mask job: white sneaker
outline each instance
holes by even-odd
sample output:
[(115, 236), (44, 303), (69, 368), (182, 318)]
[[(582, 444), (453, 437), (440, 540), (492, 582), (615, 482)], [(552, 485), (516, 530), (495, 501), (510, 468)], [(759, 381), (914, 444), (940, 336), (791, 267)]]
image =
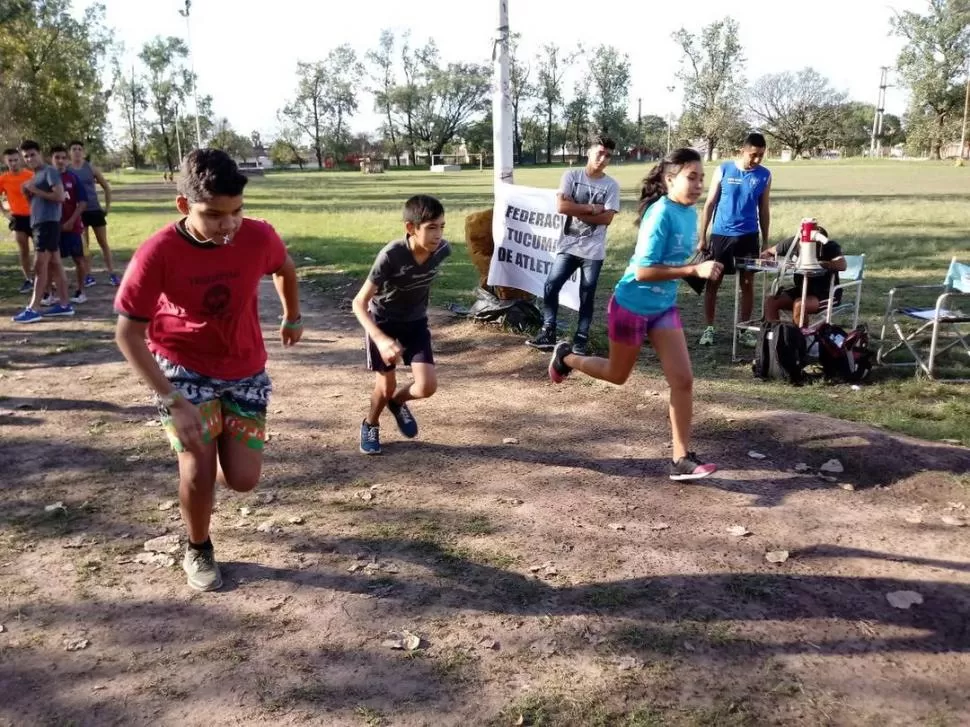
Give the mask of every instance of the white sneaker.
[(212, 549), (201, 551), (187, 546), (183, 561), (183, 569), (187, 576), (188, 585), (195, 590), (204, 591), (218, 590), (222, 585), (222, 577)]
[(56, 300), (50, 293), (46, 293), (43, 297), (40, 303), (41, 306), (45, 307), (49, 307), (53, 306)]
[(73, 297), (69, 298), (71, 302), (78, 304), (86, 303), (88, 299), (82, 290), (78, 290)]

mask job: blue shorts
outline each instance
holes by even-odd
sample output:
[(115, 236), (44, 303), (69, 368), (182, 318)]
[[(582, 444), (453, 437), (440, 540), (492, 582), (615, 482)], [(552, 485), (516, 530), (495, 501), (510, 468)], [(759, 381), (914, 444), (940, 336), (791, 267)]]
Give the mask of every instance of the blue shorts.
[(78, 258), (84, 256), (83, 243), (81, 235), (77, 233), (69, 232), (62, 232), (60, 238), (60, 254), (62, 258)]

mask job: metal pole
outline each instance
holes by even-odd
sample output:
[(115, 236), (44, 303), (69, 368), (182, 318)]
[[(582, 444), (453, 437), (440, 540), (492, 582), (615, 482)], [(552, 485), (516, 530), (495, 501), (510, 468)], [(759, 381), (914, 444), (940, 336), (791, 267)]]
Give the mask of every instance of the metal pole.
[(640, 161), (642, 157), (643, 138), (642, 129), (642, 98), (638, 98), (637, 134), (637, 160)]
[(513, 148), (512, 107), (510, 87), (509, 40), (510, 36), (508, 14), (508, 0), (498, 0), (499, 22), (493, 50), (493, 96), (492, 101), (493, 129), (494, 177), (496, 183), (513, 183)]
[(194, 67), (194, 55), (192, 51), (192, 47), (190, 21), (191, 0), (185, 0), (185, 10), (178, 13), (186, 19), (187, 35), (187, 42), (189, 50), (189, 54), (190, 66), (193, 78), (192, 85), (193, 100), (195, 107), (195, 123), (198, 148), (202, 148), (202, 144), (199, 118), (200, 112), (197, 94), (197, 79)]
[(673, 110), (672, 99), (675, 86), (671, 85), (666, 87), (670, 95), (670, 101), (671, 105), (668, 112), (667, 135), (667, 154), (669, 154), (671, 150), (671, 131), (673, 116)]
[(179, 161), (180, 166), (183, 158), (181, 141), (180, 137), (179, 120), (178, 107), (176, 104), (175, 109), (175, 117), (174, 122), (177, 144), (177, 146)]
[(967, 69), (967, 79), (965, 97), (965, 104), (963, 118), (961, 137), (961, 147), (960, 154), (961, 158), (968, 158), (967, 139), (967, 133), (968, 111), (970, 108), (970, 58), (968, 58)]

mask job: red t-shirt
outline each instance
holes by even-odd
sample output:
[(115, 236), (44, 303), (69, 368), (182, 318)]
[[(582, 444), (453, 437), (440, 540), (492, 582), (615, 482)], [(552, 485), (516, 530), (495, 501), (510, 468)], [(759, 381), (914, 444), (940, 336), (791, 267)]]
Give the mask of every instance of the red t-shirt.
[(191, 239), (175, 223), (160, 230), (138, 248), (126, 270), (115, 300), (116, 312), (132, 319), (148, 322), (147, 337), (150, 350), (191, 370), (212, 378), (235, 380), (252, 376), (263, 370), (267, 357), (259, 322), (258, 289), (260, 279), (279, 270), (286, 261), (287, 251), (283, 242), (270, 224), (261, 220), (245, 218), (230, 245), (201, 244)]
[[(74, 214), (80, 201), (87, 202), (86, 191), (77, 176), (68, 170), (60, 174), (65, 193), (65, 198), (62, 204), (62, 215), (61, 222), (66, 223)], [(71, 232), (78, 234), (83, 233), (84, 226), (80, 215), (79, 214)]]

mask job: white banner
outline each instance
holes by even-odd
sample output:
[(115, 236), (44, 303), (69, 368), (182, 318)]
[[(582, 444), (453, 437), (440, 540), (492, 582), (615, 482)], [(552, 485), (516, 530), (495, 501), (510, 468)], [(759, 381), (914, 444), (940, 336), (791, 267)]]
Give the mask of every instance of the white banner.
[[(556, 190), (496, 183), (493, 228), (494, 248), (487, 281), (489, 285), (512, 287), (542, 296), (545, 282), (555, 256), (567, 216), (557, 213)], [(559, 303), (574, 310), (579, 310), (579, 271), (577, 270), (560, 290)]]

